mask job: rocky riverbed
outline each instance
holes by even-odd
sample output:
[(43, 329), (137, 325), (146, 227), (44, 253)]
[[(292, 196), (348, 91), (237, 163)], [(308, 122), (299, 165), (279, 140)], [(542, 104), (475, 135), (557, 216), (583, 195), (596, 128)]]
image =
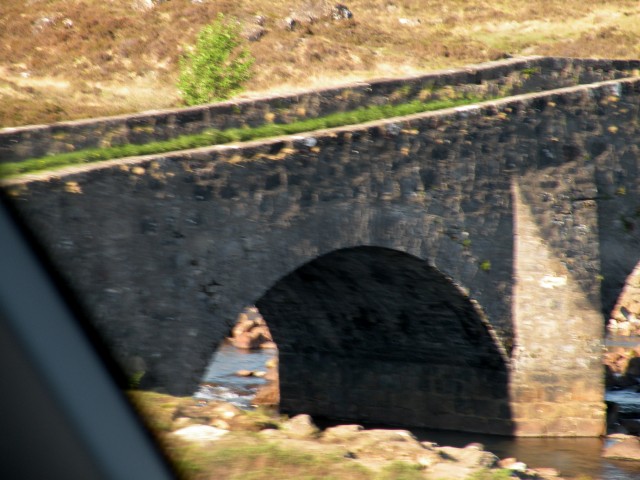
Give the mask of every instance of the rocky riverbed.
[[(338, 469), (350, 464), (359, 467), (357, 471), (366, 476), (356, 478), (379, 478), (380, 473), (401, 466), (414, 474), (410, 478), (438, 479), (495, 478), (560, 479), (559, 473), (551, 468), (530, 469), (524, 464), (513, 458), (500, 459), (476, 442), (462, 448), (443, 446), (427, 441), (419, 441), (410, 431), (395, 429), (366, 429), (359, 425), (340, 425), (320, 430), (308, 415), (300, 415), (290, 418), (278, 414), (273, 410), (246, 411), (228, 403), (219, 401), (205, 401), (194, 398), (178, 398), (151, 392), (134, 391), (130, 393), (131, 398), (172, 459), (180, 466), (186, 461), (181, 457), (188, 448), (190, 464), (197, 463), (200, 474), (185, 478), (227, 478), (215, 472), (206, 472), (206, 459), (217, 449), (224, 450), (231, 443), (237, 452), (239, 443), (270, 445), (285, 453), (329, 456)], [(220, 465), (212, 465), (213, 470)]]
[[(464, 478), (485, 473), (489, 475), (518, 475), (523, 478), (560, 478), (559, 473), (552, 469), (527, 470), (526, 465), (514, 458), (505, 458), (500, 461), (492, 454), (494, 462), (488, 467), (486, 451), (480, 444), (453, 443), (458, 447), (442, 447), (429, 441), (430, 437), (416, 431), (417, 438), (406, 430), (368, 429), (352, 425), (332, 426), (324, 430), (316, 428), (307, 415), (292, 419), (278, 418), (264, 421), (259, 428), (252, 424), (249, 428), (263, 441), (287, 450), (329, 452), (352, 463), (381, 471), (399, 461), (416, 469), (421, 478), (436, 478), (440, 469), (449, 471), (447, 478)], [(640, 443), (636, 434), (640, 431), (639, 393), (640, 363), (640, 349), (626, 336), (623, 344), (611, 344), (605, 359), (610, 412), (609, 421), (610, 436), (603, 440), (594, 439), (593, 451), (588, 454), (594, 464), (592, 468), (573, 469), (574, 476), (589, 471), (589, 478), (606, 480), (636, 478), (640, 473)], [(225, 364), (226, 370), (216, 372), (196, 395), (200, 413), (214, 407), (221, 398), (215, 391), (229, 386), (232, 392), (251, 385), (251, 393), (240, 401), (230, 400), (246, 409), (250, 405), (268, 407), (274, 411), (278, 404), (277, 354), (267, 327), (255, 308), (249, 308), (244, 311), (231, 335), (228, 344), (218, 352), (218, 364)], [(240, 427), (234, 422), (225, 422), (218, 418), (215, 422), (195, 423), (176, 412), (176, 419), (184, 418), (172, 424), (171, 436), (194, 443), (214, 441), (218, 444), (237, 435), (246, 420), (239, 420)], [(573, 471), (556, 458), (548, 463), (534, 455), (533, 465), (554, 465), (565, 473)], [(502, 456), (530, 456), (530, 451), (517, 450), (502, 448)], [(603, 456), (608, 459), (635, 460), (619, 466), (619, 460), (596, 460), (602, 448), (595, 444), (604, 445)], [(550, 455), (563, 450), (563, 445), (559, 444), (555, 447), (547, 446)], [(362, 445), (371, 445), (375, 453), (365, 450), (353, 451)], [(490, 439), (482, 439), (492, 446), (487, 450), (501, 451)], [(450, 445), (449, 440), (440, 438), (441, 443)], [(248, 361), (250, 356), (261, 360), (257, 362)], [(297, 428), (308, 432), (301, 435)], [(469, 436), (471, 441), (480, 439)]]
[[(471, 435), (460, 435), (455, 439), (419, 431), (412, 432), (421, 440), (431, 440), (438, 437), (441, 444), (464, 446), (465, 440), (485, 442), (489, 449), (505, 457), (523, 456), (525, 461), (537, 466), (552, 465), (562, 473), (575, 476), (588, 472), (589, 478), (623, 479), (636, 478), (636, 470), (640, 475), (640, 462), (624, 462), (622, 466), (618, 460), (596, 460), (604, 449), (604, 458), (638, 458), (638, 451), (635, 416), (640, 418), (637, 373), (635, 369), (635, 358), (640, 356), (640, 350), (630, 337), (623, 337), (623, 344), (613, 343), (605, 359), (607, 373), (608, 398), (611, 408), (610, 431), (614, 434), (605, 439), (594, 439), (582, 454), (568, 454), (574, 447), (570, 440), (566, 442), (558, 441), (545, 447), (529, 442), (512, 440), (507, 447), (503, 441)], [(247, 409), (251, 405), (277, 408), (278, 402), (277, 352), (274, 348), (269, 331), (255, 308), (248, 308), (240, 315), (227, 344), (220, 349), (214, 362), (209, 385), (205, 385), (195, 396), (204, 401), (227, 399), (231, 391), (243, 394), (242, 399), (229, 398), (237, 405)], [(280, 432), (270, 432), (263, 435), (283, 436)], [(250, 394), (242, 393), (248, 385), (252, 385)], [(509, 460), (518, 466), (523, 467), (517, 460)], [(223, 395), (219, 395), (218, 389), (224, 390)], [(548, 454), (550, 460), (544, 461)], [(257, 360), (250, 361), (251, 356)]]

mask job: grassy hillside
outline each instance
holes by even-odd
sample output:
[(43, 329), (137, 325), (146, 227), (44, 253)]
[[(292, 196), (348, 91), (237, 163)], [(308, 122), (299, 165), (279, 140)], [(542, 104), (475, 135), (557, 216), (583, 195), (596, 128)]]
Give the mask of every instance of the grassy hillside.
[[(349, 80), (394, 76), (502, 58), (506, 55), (556, 55), (598, 57), (640, 58), (640, 4), (635, 0), (602, 1), (598, 0), (528, 0), (353, 0), (344, 2), (354, 15), (350, 20), (332, 20), (320, 0), (256, 0), (248, 3), (231, 0), (34, 0), (22, 1), (0, 0), (0, 127), (42, 123), (182, 105), (176, 85), (179, 57), (187, 45), (193, 44), (198, 31), (220, 13), (238, 18), (247, 33), (259, 30), (254, 18), (258, 15), (264, 16), (264, 35), (258, 40), (245, 42), (256, 59), (253, 78), (244, 95), (255, 95), (269, 91), (285, 91), (341, 83)], [(286, 29), (284, 18), (298, 18), (298, 25), (292, 30)]]

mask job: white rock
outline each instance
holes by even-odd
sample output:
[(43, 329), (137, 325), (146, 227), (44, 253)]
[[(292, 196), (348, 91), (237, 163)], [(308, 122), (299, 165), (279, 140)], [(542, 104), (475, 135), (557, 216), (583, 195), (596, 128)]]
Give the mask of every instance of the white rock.
[(401, 25), (407, 26), (411, 26), (413, 27), (418, 26), (421, 24), (421, 20), (419, 19), (399, 18), (398, 20)]
[(172, 434), (189, 441), (204, 443), (218, 440), (229, 432), (227, 430), (205, 425), (193, 425), (174, 431)]
[(567, 284), (567, 275), (560, 275), (546, 274), (539, 282), (540, 286), (547, 289), (551, 289), (564, 286)]
[(510, 470), (520, 472), (524, 472), (527, 470), (527, 466), (525, 463), (521, 462), (515, 462), (507, 467)]
[(317, 139), (313, 137), (305, 137), (303, 141), (304, 145), (310, 148), (316, 146), (317, 144)]

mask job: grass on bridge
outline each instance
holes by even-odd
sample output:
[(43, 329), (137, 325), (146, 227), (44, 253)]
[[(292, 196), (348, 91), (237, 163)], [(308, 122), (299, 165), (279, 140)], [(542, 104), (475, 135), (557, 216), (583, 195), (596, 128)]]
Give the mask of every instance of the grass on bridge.
[(0, 163), (0, 179), (83, 164), (120, 158), (164, 153), (235, 142), (239, 142), (300, 133), (349, 125), (353, 125), (386, 118), (391, 118), (471, 104), (485, 99), (474, 96), (467, 96), (462, 98), (435, 100), (426, 102), (414, 101), (402, 104), (365, 107), (346, 112), (338, 112), (321, 117), (302, 120), (284, 124), (267, 124), (255, 127), (235, 128), (222, 130), (210, 129), (198, 134), (184, 135), (172, 139), (141, 144), (129, 144), (100, 148), (85, 149), (72, 152), (48, 155), (43, 157), (14, 162)]

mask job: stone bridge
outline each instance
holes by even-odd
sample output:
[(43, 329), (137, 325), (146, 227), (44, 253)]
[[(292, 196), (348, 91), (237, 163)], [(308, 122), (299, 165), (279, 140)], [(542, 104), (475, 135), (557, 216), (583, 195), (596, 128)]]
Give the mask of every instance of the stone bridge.
[(637, 62), (529, 58), (405, 79), (355, 85), (338, 89), (196, 109), (0, 131), (6, 158), (20, 158), (19, 149), (60, 141), (62, 131), (84, 145), (115, 124), (122, 135), (177, 129), (197, 117), (196, 125), (243, 116), (272, 121), (276, 114), (310, 105), (343, 105), (356, 95), (361, 103), (392, 100), (394, 92), (424, 94), (426, 81), (431, 92), (500, 91), (503, 98), (427, 113), (287, 137), (112, 161), (3, 181), (4, 190), (48, 252), (89, 313), (91, 321), (125, 369), (144, 370), (143, 385), (175, 394), (193, 393), (211, 357), (245, 305), (258, 305), (280, 349), (281, 410), (354, 421), (453, 429), (525, 436), (593, 436), (605, 429), (602, 351), (606, 319), (628, 276), (640, 260), (640, 82)]

